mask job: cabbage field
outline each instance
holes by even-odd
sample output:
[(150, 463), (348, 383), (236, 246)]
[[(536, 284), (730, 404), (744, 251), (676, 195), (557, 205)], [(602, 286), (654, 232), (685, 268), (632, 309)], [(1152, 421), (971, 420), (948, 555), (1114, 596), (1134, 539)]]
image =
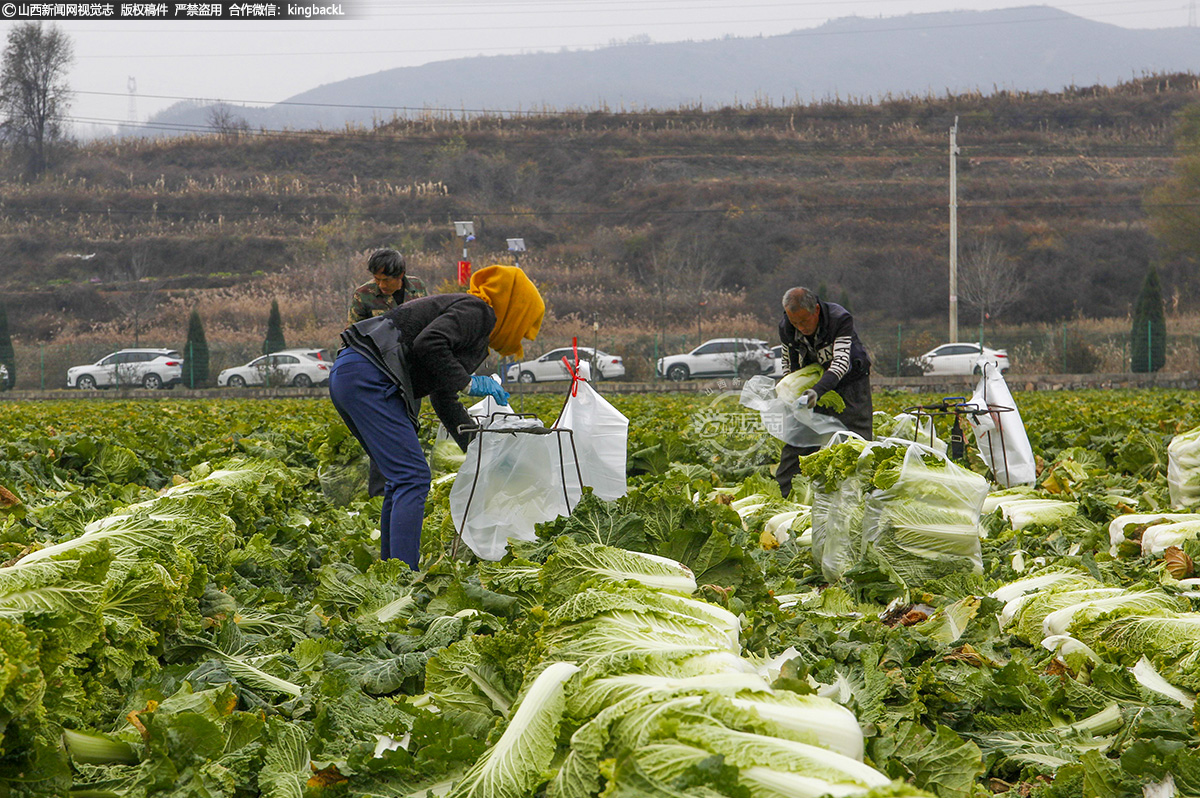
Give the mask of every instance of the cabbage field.
[[(586, 494), (571, 516), (545, 524), (498, 562), (481, 562), (455, 543), (448, 500), (454, 472), (436, 468), (422, 536), (423, 571), (378, 558), (378, 500), (367, 499), (362, 453), (325, 400), (0, 403), (0, 797), (452, 796), (458, 798), (909, 796), (1047, 798), (1200, 795), (1200, 574), (1200, 433), (1200, 406), (1184, 391), (1018, 393), (1017, 398), (1040, 468), (1036, 486), (1001, 490), (975, 457), (962, 467), (944, 457), (946, 428), (925, 449), (897, 441), (915, 428), (900, 412), (918, 396), (876, 394), (878, 445), (843, 442), (803, 460), (803, 478), (785, 501), (770, 476), (779, 444), (730, 447), (709, 434), (710, 396), (609, 396), (629, 420), (629, 493), (613, 503)], [(518, 408), (553, 421), (563, 398), (542, 395), (521, 399)]]

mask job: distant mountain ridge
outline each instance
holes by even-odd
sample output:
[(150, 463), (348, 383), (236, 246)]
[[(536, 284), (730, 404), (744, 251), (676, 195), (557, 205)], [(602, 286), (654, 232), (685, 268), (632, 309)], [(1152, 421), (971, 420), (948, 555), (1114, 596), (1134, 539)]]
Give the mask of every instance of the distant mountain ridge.
[[(318, 86), (271, 107), (228, 109), (253, 127), (331, 128), (389, 120), (396, 109), (443, 108), (453, 110), (502, 112), (550, 110), (714, 108), (762, 101), (776, 105), (838, 99), (878, 100), (887, 96), (939, 94), (1002, 89), (1021, 91), (1057, 91), (1066, 86), (1111, 85), (1147, 74), (1200, 71), (1200, 28), (1133, 30), (1085, 19), (1044, 5), (989, 11), (961, 11), (872, 19), (849, 17), (779, 36), (671, 43), (627, 44), (595, 50), (463, 58), (389, 70)], [(150, 119), (154, 125), (206, 126), (211, 107), (181, 102)]]

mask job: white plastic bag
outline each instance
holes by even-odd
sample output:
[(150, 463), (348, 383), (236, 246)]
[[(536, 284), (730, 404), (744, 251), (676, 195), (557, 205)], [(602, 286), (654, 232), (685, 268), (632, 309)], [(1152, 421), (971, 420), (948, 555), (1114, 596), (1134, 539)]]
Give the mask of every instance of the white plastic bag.
[[(968, 416), (982, 459), (992, 471), (998, 484), (1007, 487), (1036, 483), (1036, 461), (1018, 409), (1006, 382), (994, 364), (985, 363), (979, 383), (970, 401), (978, 407), (997, 408), (994, 412), (978, 416)], [(1012, 408), (1006, 413), (1002, 408)]]
[(584, 485), (591, 487), (596, 496), (604, 500), (613, 501), (627, 493), (628, 419), (592, 388), (588, 382), (581, 380), (575, 382), (554, 428), (571, 430)]
[(577, 466), (567, 435), (544, 429), (535, 419), (501, 416), (492, 421), (487, 432), (478, 432), (468, 447), (466, 458), (450, 493), (451, 517), (464, 542), (480, 558), (494, 561), (503, 558), (508, 539), (531, 541), (535, 539), (535, 525), (570, 513), (583, 494)]
[(1200, 426), (1185, 433), (1173, 437), (1168, 446), (1168, 485), (1171, 504), (1177, 508), (1192, 506), (1200, 502)]
[(822, 447), (829, 443), (834, 434), (848, 431), (845, 425), (837, 418), (805, 408), (800, 409), (776, 396), (774, 382), (768, 377), (759, 375), (750, 378), (743, 387), (740, 399), (740, 404), (753, 410), (758, 410), (764, 426), (769, 434), (785, 443), (799, 447)]

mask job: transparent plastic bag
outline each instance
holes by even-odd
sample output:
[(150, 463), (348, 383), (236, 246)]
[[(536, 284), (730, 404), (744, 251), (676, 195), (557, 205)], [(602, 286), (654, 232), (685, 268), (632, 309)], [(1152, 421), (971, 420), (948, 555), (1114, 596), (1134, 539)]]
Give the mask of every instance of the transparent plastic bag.
[(828, 444), (831, 438), (838, 433), (847, 432), (845, 425), (835, 417), (806, 408), (800, 409), (776, 396), (773, 379), (760, 375), (749, 378), (743, 387), (740, 399), (740, 404), (753, 410), (758, 410), (764, 426), (769, 434), (785, 443), (799, 447), (822, 447)]
[(450, 492), (451, 517), (465, 544), (480, 558), (494, 561), (503, 558), (508, 539), (531, 541), (535, 539), (535, 525), (570, 513), (582, 496), (582, 485), (568, 435), (543, 428), (535, 419), (501, 416), (493, 419), (485, 431), (478, 432), (468, 447), (465, 461)]
[(1185, 433), (1173, 437), (1167, 448), (1168, 452), (1168, 471), (1167, 476), (1170, 500), (1173, 507), (1182, 508), (1200, 503), (1200, 426)]
[[(466, 455), (443, 425), (439, 421), (428, 459), (431, 471), (436, 475), (441, 474), (457, 473), (465, 461)], [(468, 414), (479, 426), (487, 426), (494, 415), (516, 415), (510, 406), (498, 404), (493, 397), (488, 396), (467, 409)]]
[[(968, 416), (981, 457), (994, 474), (996, 482), (1005, 487), (1035, 483), (1037, 475), (1035, 457), (1018, 409), (1006, 382), (994, 364), (985, 362), (980, 380), (970, 402), (979, 407), (998, 408), (996, 412), (978, 416)], [(1007, 413), (999, 408), (1011, 408)]]
[(881, 425), (881, 437), (895, 438), (922, 444), (942, 453), (946, 452), (948, 448), (947, 443), (937, 437), (931, 416), (925, 415), (919, 417), (910, 413), (900, 413), (893, 417), (891, 422)]
[(572, 430), (583, 484), (592, 488), (597, 497), (611, 501), (625, 495), (627, 489), (628, 419), (592, 388), (588, 382), (581, 380), (575, 382), (554, 428)]
[(864, 510), (863, 482), (860, 477), (853, 476), (843, 480), (834, 491), (814, 491), (811, 512), (811, 547), (814, 561), (820, 567), (827, 582), (833, 583), (840, 579), (861, 557)]
[(943, 453), (922, 445), (909, 443), (897, 481), (888, 489), (874, 491), (866, 498), (863, 525), (864, 550), (873, 548), (910, 587), (953, 573), (964, 571), (982, 572), (980, 512), (988, 491), (988, 483), (984, 478), (954, 463)]

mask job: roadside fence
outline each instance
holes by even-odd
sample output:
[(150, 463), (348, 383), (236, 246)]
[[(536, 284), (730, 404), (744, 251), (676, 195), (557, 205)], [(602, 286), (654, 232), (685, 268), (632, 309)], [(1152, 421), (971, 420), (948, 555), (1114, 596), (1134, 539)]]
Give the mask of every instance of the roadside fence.
[[(984, 330), (983, 344), (990, 348), (1007, 350), (1013, 374), (1115, 374), (1136, 371), (1200, 372), (1200, 340), (1192, 334), (1164, 334), (1149, 327), (1144, 342), (1133, 342), (1129, 332), (1097, 332), (1086, 322), (1072, 322), (1013, 333)], [(261, 343), (209, 343), (206, 375), (200, 358), (183, 346), (157, 341), (119, 342), (109, 341), (55, 344), (14, 344), (15, 382), (11, 387), (21, 390), (48, 390), (66, 387), (67, 368), (95, 363), (118, 350), (132, 348), (164, 348), (179, 352), (183, 359), (183, 384), (195, 388), (216, 387), (218, 374), (224, 369), (247, 364), (262, 354)], [(766, 341), (769, 347), (776, 344), (774, 331), (704, 329), (690, 335), (658, 333), (620, 339), (583, 329), (577, 340), (580, 347), (621, 358), (624, 371), (619, 380), (642, 383), (667, 382), (667, 377), (656, 373), (655, 363), (661, 357), (689, 353), (702, 342), (717, 338), (748, 337)], [(899, 324), (890, 329), (871, 328), (861, 334), (872, 358), (874, 373), (882, 377), (912, 377), (920, 374), (914, 359), (946, 341), (944, 326)], [(553, 352), (556, 364), (571, 346), (571, 339), (528, 342), (521, 363), (530, 364)], [(511, 369), (518, 360), (498, 359), (493, 354), (480, 371), (500, 374), (505, 382), (516, 379), (521, 369)], [(289, 342), (288, 348), (322, 349), (331, 361), (339, 346), (336, 341)], [(979, 342), (979, 329), (963, 328), (959, 340)], [(280, 387), (271, 383), (273, 371), (266, 369), (267, 387)], [(548, 379), (566, 378), (564, 373)]]

